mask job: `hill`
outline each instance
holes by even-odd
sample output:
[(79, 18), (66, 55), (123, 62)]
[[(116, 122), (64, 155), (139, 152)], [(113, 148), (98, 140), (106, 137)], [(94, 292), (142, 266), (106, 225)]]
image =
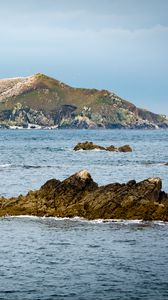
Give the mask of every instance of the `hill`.
[(76, 88), (71, 87), (55, 79), (39, 73), (29, 77), (22, 78), (0, 79), (0, 126), (6, 128), (14, 126), (23, 127), (47, 127), (70, 128), (145, 128), (168, 128), (168, 119), (163, 115), (156, 114), (146, 110), (138, 108), (133, 104), (125, 100), (113, 93), (107, 90)]

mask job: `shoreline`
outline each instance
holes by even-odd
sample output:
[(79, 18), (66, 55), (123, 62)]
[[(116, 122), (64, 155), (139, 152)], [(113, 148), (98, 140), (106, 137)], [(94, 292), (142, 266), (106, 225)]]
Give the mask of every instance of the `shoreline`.
[(83, 218), (79, 216), (71, 217), (67, 217), (49, 216), (45, 216), (27, 215), (8, 215), (0, 217), (0, 220), (5, 219), (29, 219), (36, 220), (34, 219), (41, 220), (50, 220), (61, 221), (65, 221), (82, 222), (92, 224), (122, 224), (129, 225), (133, 224), (137, 225), (140, 224), (144, 225), (149, 224), (164, 225), (168, 225), (168, 221), (157, 220), (153, 220), (133, 219), (89, 219)]
[(44, 126), (31, 127), (25, 128), (27, 127), (13, 126), (5, 127), (1, 127), (1, 124), (0, 126), (0, 130), (68, 130), (77, 130), (77, 131), (81, 130), (92, 131), (96, 130), (101, 131), (106, 130), (110, 131), (123, 130), (128, 130), (132, 131), (137, 130), (137, 131), (142, 130), (153, 131), (158, 130), (156, 131), (164, 130), (168, 130), (168, 127), (138, 127), (140, 126), (134, 127), (122, 127), (108, 128), (104, 127), (100, 128), (83, 128), (63, 127), (54, 126), (52, 127), (42, 127)]

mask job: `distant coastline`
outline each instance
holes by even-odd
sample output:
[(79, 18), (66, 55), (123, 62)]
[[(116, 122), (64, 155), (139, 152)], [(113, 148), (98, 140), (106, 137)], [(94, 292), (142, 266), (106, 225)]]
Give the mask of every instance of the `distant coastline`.
[(13, 125), (15, 126), (0, 125), (0, 130), (113, 130), (111, 131), (116, 130), (167, 130), (168, 128), (168, 127), (148, 126), (138, 126), (128, 127), (114, 126), (114, 128), (80, 128), (62, 127), (56, 126), (58, 125), (48, 127), (35, 124), (29, 124), (26, 126), (21, 126)]
[(136, 107), (133, 103), (123, 99), (111, 91), (94, 89), (79, 88), (75, 88), (55, 79), (40, 73), (33, 75), (34, 76), (3, 79), (0, 80), (0, 128), (11, 129), (99, 129), (163, 129), (168, 128), (168, 119), (165, 115), (157, 114), (141, 108)]

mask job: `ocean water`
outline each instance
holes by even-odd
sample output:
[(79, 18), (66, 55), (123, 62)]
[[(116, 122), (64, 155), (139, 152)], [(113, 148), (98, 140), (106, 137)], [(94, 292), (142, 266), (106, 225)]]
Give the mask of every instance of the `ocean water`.
[[(11, 217), (0, 218), (0, 300), (52, 300), (56, 299), (107, 300), (148, 300), (152, 299), (157, 300), (168, 299), (168, 223), (114, 220), (105, 221), (101, 220), (92, 221), (82, 220), (78, 218), (71, 219), (25, 217)], [(88, 169), (94, 180), (100, 184), (105, 184), (113, 182), (125, 182), (131, 179), (142, 180), (148, 177), (155, 176), (161, 177), (163, 181), (163, 189), (168, 192), (168, 167), (164, 165), (168, 160), (168, 130), (153, 131), (101, 130), (97, 131), (77, 130), (51, 130), (46, 131), (38, 130), (0, 130), (0, 194), (7, 197), (20, 194), (24, 194), (31, 190), (39, 188), (45, 181), (51, 178), (63, 179), (82, 169)], [(99, 144), (106, 146), (113, 144), (117, 146), (128, 144), (133, 148), (133, 153), (114, 153), (101, 151), (84, 152), (86, 151), (73, 152), (73, 147), (78, 141), (91, 140)]]
[[(155, 176), (161, 177), (163, 181), (163, 188), (168, 191), (168, 167), (164, 165), (168, 160), (168, 130), (149, 131), (149, 130), (67, 130), (0, 130), (0, 194), (4, 196), (13, 196), (21, 193), (24, 194), (31, 189), (37, 189), (47, 180), (51, 178), (64, 179), (76, 172), (82, 169), (87, 169), (91, 174), (94, 180), (100, 184), (105, 184), (115, 182), (125, 182), (132, 179), (141, 180), (148, 177)], [(113, 144), (117, 146), (128, 144), (133, 148), (133, 153), (120, 153), (101, 151), (82, 151), (76, 152), (72, 149), (78, 142), (87, 140), (92, 141), (101, 145), (106, 146)]]

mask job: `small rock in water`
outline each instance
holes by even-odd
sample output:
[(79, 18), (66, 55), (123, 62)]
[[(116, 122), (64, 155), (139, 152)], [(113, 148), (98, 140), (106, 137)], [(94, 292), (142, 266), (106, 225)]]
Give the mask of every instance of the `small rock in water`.
[(118, 148), (119, 153), (120, 152), (132, 152), (132, 148), (128, 145), (125, 145)]
[(105, 147), (92, 143), (94, 142), (85, 141), (87, 142), (78, 143), (74, 148), (75, 151), (84, 150), (103, 150), (113, 152), (132, 152), (132, 148), (128, 145), (124, 145), (118, 148), (113, 145), (107, 146), (109, 147)]
[(75, 152), (76, 151), (81, 150), (96, 150), (94, 149), (101, 150), (107, 150), (103, 147), (98, 145), (93, 143), (94, 142), (90, 142), (86, 141), (87, 142), (79, 143), (74, 147)]

